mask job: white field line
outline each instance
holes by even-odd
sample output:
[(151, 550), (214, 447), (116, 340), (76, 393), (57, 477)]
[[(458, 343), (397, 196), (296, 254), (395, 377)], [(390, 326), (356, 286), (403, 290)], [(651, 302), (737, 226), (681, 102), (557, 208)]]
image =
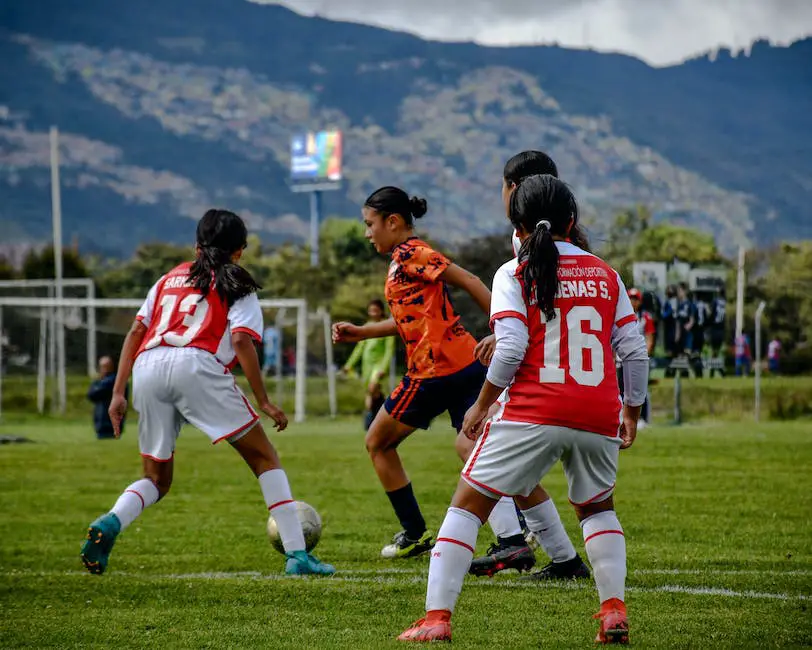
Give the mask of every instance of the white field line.
[[(417, 572), (407, 569), (341, 571), (331, 577), (321, 578), (252, 572), (211, 572), (176, 574), (146, 574), (126, 572), (115, 572), (114, 576), (150, 581), (172, 580), (183, 581), (201, 580), (206, 581), (245, 579), (267, 581), (285, 581), (294, 580), (327, 586), (339, 583), (384, 584), (398, 585), (407, 584), (424, 584), (426, 580), (426, 571)], [(626, 591), (634, 593), (668, 593), (703, 596), (716, 596), (746, 599), (792, 601), (811, 601), (812, 595), (760, 592), (749, 590), (741, 591), (717, 587), (697, 587), (681, 585), (662, 585), (653, 587), (628, 587)], [(595, 589), (591, 581), (538, 583), (512, 579), (473, 579), (466, 582), (467, 587), (474, 587), (546, 590), (565, 589), (570, 590)], [(0, 576), (7, 577), (29, 576), (34, 577), (73, 576), (88, 575), (82, 571), (23, 571), (0, 571)]]

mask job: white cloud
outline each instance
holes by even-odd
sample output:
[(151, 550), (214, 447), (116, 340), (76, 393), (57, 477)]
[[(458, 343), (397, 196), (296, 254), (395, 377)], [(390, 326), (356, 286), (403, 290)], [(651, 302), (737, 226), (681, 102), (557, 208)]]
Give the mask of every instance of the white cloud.
[(564, 46), (622, 52), (634, 55), (654, 65), (668, 65), (721, 46), (745, 51), (754, 40), (766, 38), (775, 43), (785, 44), (812, 34), (812, 0), (440, 0), (284, 0), (278, 3), (267, 0), (251, 1), (284, 5), (302, 14), (376, 25), (417, 34), (426, 38), (449, 41), (473, 41), (490, 45), (557, 43)]

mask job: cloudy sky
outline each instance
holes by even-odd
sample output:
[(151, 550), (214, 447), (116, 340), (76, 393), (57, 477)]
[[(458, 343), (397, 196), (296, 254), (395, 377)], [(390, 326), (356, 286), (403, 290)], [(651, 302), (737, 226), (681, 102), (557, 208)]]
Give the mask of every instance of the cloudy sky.
[(639, 57), (654, 65), (667, 65), (721, 46), (742, 50), (758, 38), (767, 38), (775, 43), (786, 44), (812, 33), (812, 0), (285, 0), (281, 2), (253, 1), (285, 5), (300, 13), (381, 26), (414, 33), (430, 39), (457, 41), (475, 41), (483, 44), (500, 45), (556, 42), (569, 47), (588, 47), (604, 51), (620, 51)]

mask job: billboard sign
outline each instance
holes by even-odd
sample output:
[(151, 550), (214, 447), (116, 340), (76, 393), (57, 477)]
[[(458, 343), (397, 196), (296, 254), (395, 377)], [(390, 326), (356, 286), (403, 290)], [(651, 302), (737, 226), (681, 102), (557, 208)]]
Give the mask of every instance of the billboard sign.
[(635, 287), (644, 292), (652, 292), (661, 298), (664, 296), (667, 282), (667, 266), (665, 263), (653, 262), (635, 262), (633, 265), (633, 278)]
[(318, 131), (294, 135), (291, 141), (291, 163), (290, 167), (291, 183), (293, 189), (303, 191), (311, 189), (337, 189), (342, 178), (342, 133), (338, 131)]

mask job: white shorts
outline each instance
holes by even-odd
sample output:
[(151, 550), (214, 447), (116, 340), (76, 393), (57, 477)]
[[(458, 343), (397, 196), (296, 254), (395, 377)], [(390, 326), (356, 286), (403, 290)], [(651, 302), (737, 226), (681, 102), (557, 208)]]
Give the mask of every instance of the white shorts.
[(133, 396), (134, 408), (139, 414), (139, 448), (142, 456), (161, 462), (171, 461), (180, 429), (186, 421), (199, 429), (211, 439), (213, 444), (246, 432), (259, 420), (258, 416), (236, 384), (234, 377), (212, 354), (197, 348), (157, 348), (138, 355), (133, 368)]
[(463, 470), (462, 477), (470, 485), (487, 496), (527, 496), (560, 458), (568, 483), (568, 496), (572, 504), (581, 505), (603, 500), (612, 495), (616, 479), (618, 455), (621, 442), (620, 437), (612, 437), (564, 427), (499, 420), (487, 423), (484, 431)]

